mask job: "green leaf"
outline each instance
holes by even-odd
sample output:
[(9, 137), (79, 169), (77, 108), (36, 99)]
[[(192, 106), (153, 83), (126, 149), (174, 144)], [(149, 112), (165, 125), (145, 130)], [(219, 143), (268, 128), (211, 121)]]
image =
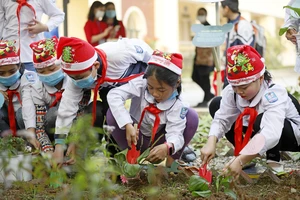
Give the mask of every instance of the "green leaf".
[(300, 8), (296, 8), (289, 6), (285, 6), (282, 8), (287, 8), (292, 10), (296, 12), (298, 15), (299, 17), (300, 15)]
[(118, 164), (122, 165), (122, 163), (126, 161), (126, 155), (128, 151), (128, 149), (126, 149), (114, 155), (114, 157), (115, 159)]
[(288, 27), (283, 27), (285, 28), (280, 28), (279, 31), (279, 36), (282, 36), (288, 29)]
[(231, 178), (231, 176), (227, 176), (227, 177), (221, 179), (220, 184), (220, 185), (226, 187), (224, 188), (229, 188), (232, 176)]
[(215, 186), (216, 184), (216, 191), (219, 192), (220, 186), (220, 176), (217, 176)]
[(208, 183), (206, 180), (197, 175), (194, 175), (190, 177), (189, 182), (189, 190), (192, 191), (205, 191), (209, 190)]
[(230, 189), (226, 189), (225, 188), (224, 193), (234, 199), (237, 199), (236, 193), (232, 190)]
[(138, 164), (130, 164), (126, 162), (124, 165), (123, 169), (125, 174), (125, 176), (129, 178), (134, 177), (139, 173), (141, 166)]
[(153, 164), (149, 164), (148, 166), (147, 164), (147, 179), (149, 184), (152, 184), (153, 176), (155, 176), (155, 166)]
[(192, 192), (192, 196), (197, 197), (195, 196), (199, 196), (205, 198), (211, 197), (210, 196), (212, 192), (210, 191), (212, 190), (207, 190), (205, 191), (194, 191)]
[(169, 172), (178, 172), (179, 170), (178, 169), (179, 163), (175, 161), (171, 164), (171, 167), (170, 168), (166, 168), (166, 171)]
[(145, 150), (137, 159), (138, 164), (141, 164), (144, 158), (148, 157), (148, 156), (150, 153), (150, 148), (149, 148)]

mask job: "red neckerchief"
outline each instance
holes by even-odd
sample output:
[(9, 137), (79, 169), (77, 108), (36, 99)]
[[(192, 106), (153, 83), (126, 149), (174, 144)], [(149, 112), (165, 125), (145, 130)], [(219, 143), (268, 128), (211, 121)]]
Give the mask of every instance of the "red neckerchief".
[(142, 112), (141, 117), (138, 124), (138, 129), (140, 129), (141, 124), (144, 117), (146, 111), (147, 111), (155, 116), (155, 119), (152, 131), (152, 144), (154, 141), (154, 139), (158, 128), (160, 123), (160, 119), (159, 114), (160, 113), (163, 111), (159, 109), (153, 104), (149, 104), (148, 106), (144, 108)]
[[(235, 146), (234, 155), (238, 157), (239, 153), (245, 146), (249, 141), (253, 131), (253, 125), (258, 114), (255, 108), (246, 107), (243, 112), (239, 115), (236, 121), (234, 131), (235, 132), (234, 136)], [(249, 115), (249, 122), (247, 130), (243, 140), (243, 133), (242, 135), (243, 129), (243, 118), (245, 115)]]
[(59, 90), (53, 94), (48, 93), (51, 95), (49, 96), (55, 96), (55, 100), (54, 101), (50, 106), (51, 109), (52, 107), (56, 106), (56, 104), (60, 101), (62, 97), (62, 93), (64, 92), (64, 89), (60, 90)]
[(21, 48), (20, 44), (21, 46), (20, 41), (20, 23), (21, 25), (20, 20), (20, 13), (22, 6), (26, 6), (30, 8), (33, 12), (34, 14), (34, 18), (36, 18), (36, 14), (35, 10), (32, 5), (28, 4), (27, 1), (27, 0), (16, 0), (16, 1), (18, 4), (17, 10), (16, 12), (18, 20), (18, 27), (19, 43), (19, 48), (18, 55), (20, 55), (20, 46)]
[(17, 132), (16, 123), (14, 107), (12, 100), (13, 100), (13, 96), (16, 95), (20, 103), (22, 104), (19, 92), (17, 90), (18, 88), (14, 90), (9, 90), (9, 89), (6, 91), (8, 96), (9, 101), (8, 104), (8, 116), (10, 128), (13, 132), (13, 136), (16, 136), (16, 130)]
[(94, 88), (94, 95), (93, 102), (92, 115), (93, 119), (92, 124), (94, 124), (96, 117), (96, 104), (98, 91), (101, 85), (105, 82), (119, 82), (117, 83), (127, 82), (143, 74), (145, 73), (143, 73), (135, 74), (124, 78), (116, 79), (112, 79), (108, 77), (106, 77), (107, 65), (106, 54), (100, 49), (95, 48), (96, 51), (100, 57), (102, 61), (102, 69), (101, 78), (100, 76), (97, 80), (96, 86)]

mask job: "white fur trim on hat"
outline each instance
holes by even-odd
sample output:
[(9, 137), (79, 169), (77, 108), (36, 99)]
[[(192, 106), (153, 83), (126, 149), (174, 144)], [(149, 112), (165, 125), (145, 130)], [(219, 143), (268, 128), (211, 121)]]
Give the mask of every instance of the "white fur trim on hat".
[(6, 58), (0, 59), (0, 66), (13, 64), (17, 64), (20, 63), (19, 57), (10, 57)]
[(88, 60), (85, 61), (80, 63), (76, 62), (78, 63), (67, 63), (60, 59), (61, 61), (61, 65), (64, 70), (71, 71), (79, 71), (83, 70), (92, 66), (93, 64), (97, 59), (97, 52), (95, 52), (94, 56)]
[(55, 64), (56, 60), (57, 60), (56, 57), (51, 58), (50, 60), (46, 60), (45, 62), (38, 63), (34, 63), (34, 67), (37, 68), (44, 68), (52, 65)]
[(153, 55), (152, 54), (150, 61), (149, 59), (148, 64), (155, 64), (166, 68), (170, 70), (179, 75), (181, 75), (181, 69), (173, 63), (171, 61), (159, 56)]
[(231, 84), (233, 86), (237, 86), (244, 85), (248, 84), (256, 80), (262, 76), (264, 74), (265, 70), (265, 65), (264, 68), (258, 73), (254, 75), (248, 77), (237, 79), (233, 79), (233, 80), (228, 79), (228, 76), (227, 79), (230, 85)]

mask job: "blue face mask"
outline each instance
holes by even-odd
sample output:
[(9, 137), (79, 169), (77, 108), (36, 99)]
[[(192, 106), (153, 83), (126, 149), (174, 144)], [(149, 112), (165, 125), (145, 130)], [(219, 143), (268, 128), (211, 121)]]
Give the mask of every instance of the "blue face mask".
[(76, 80), (72, 79), (73, 83), (78, 87), (83, 89), (84, 88), (91, 88), (95, 81), (93, 77), (92, 78), (92, 74), (91, 74), (87, 77), (82, 79)]
[(52, 73), (48, 74), (38, 74), (40, 81), (41, 81), (45, 84), (50, 86), (54, 86), (58, 84), (64, 77), (64, 75), (61, 69), (58, 70)]
[(177, 97), (178, 95), (178, 93), (177, 88), (168, 99), (169, 100), (171, 100)]
[(0, 76), (0, 83), (7, 87), (9, 87), (16, 83), (19, 79), (21, 75), (19, 71), (20, 70), (16, 71), (13, 75), (6, 77)]
[(117, 15), (116, 14), (115, 10), (107, 10), (105, 13), (108, 19), (109, 18), (113, 18)]

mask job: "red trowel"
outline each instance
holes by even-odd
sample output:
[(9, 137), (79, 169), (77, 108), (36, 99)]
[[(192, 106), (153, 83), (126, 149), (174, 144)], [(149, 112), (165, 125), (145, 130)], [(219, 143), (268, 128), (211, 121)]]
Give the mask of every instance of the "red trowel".
[(206, 179), (209, 184), (211, 184), (212, 180), (212, 173), (211, 171), (207, 169), (207, 163), (206, 163), (200, 167), (199, 170), (199, 176), (205, 179), (205, 181)]
[(139, 151), (136, 149), (136, 145), (134, 145), (133, 142), (130, 150), (128, 150), (126, 157), (128, 163), (131, 164), (137, 164), (137, 159), (140, 155), (140, 151)]

